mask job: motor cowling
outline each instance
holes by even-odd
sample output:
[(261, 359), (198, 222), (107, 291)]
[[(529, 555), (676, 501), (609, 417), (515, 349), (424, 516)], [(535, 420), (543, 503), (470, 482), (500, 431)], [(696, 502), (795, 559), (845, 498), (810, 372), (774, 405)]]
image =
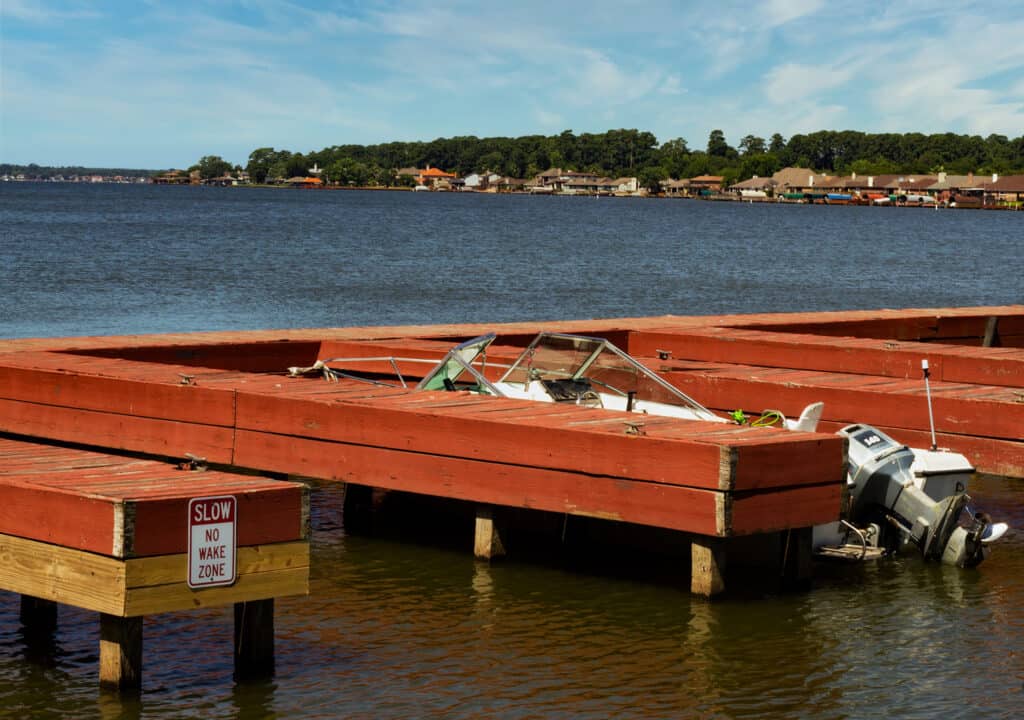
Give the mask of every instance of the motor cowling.
[(846, 426), (839, 433), (849, 439), (848, 460), (848, 481), (850, 497), (850, 521), (856, 525), (877, 524), (881, 532), (880, 544), (893, 551), (906, 544), (913, 544), (925, 558), (965, 567), (976, 565), (984, 558), (983, 537), (990, 523), (984, 514), (975, 515), (966, 527), (960, 523), (970, 499), (965, 489), (974, 469), (962, 455), (935, 451), (916, 451), (901, 444), (877, 428), (861, 424)]

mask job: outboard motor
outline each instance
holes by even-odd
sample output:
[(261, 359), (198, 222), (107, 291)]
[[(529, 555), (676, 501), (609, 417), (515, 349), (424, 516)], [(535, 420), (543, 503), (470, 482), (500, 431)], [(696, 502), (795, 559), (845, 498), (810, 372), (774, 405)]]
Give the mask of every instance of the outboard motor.
[(963, 567), (974, 567), (984, 559), (986, 545), (1000, 537), (1008, 529), (1004, 523), (993, 525), (987, 515), (979, 513), (961, 525), (961, 518), (970, 501), (966, 491), (968, 481), (975, 470), (964, 456), (956, 453), (908, 448), (881, 431), (868, 425), (856, 424), (844, 428), (838, 432), (849, 439), (848, 478), (850, 497), (850, 521), (856, 526), (875, 526), (879, 544), (892, 552), (908, 542), (914, 544), (924, 557)]

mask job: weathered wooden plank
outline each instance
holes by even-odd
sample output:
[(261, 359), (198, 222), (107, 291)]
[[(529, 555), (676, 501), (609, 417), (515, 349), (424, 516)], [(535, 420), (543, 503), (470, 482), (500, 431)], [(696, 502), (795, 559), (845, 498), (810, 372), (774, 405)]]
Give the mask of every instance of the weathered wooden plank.
[(302, 485), (259, 477), (223, 473), (182, 471), (166, 463), (116, 456), (79, 449), (53, 447), (0, 438), (0, 529), (14, 535), (114, 556), (166, 554), (185, 551), (187, 539), (187, 503), (193, 497), (234, 494), (239, 501), (238, 542), (246, 546), (304, 538), (307, 531), (305, 513), (307, 489)]
[[(251, 546), (239, 546), (236, 561), (238, 576), (299, 568), (308, 568), (310, 564), (310, 546), (307, 540)], [(188, 574), (188, 556), (184, 553), (169, 555), (129, 559), (125, 561), (125, 586), (129, 589), (168, 585), (184, 581)]]
[[(915, 388), (913, 392), (877, 392), (849, 387), (780, 385), (772, 383), (747, 382), (733, 378), (703, 377), (680, 373), (667, 373), (664, 378), (686, 392), (701, 398), (711, 408), (763, 408), (774, 407), (794, 418), (807, 403), (821, 401), (825, 403), (824, 418), (838, 422), (863, 422), (915, 429), (927, 428), (928, 414), (924, 388), (913, 384), (906, 386)], [(937, 431), (1009, 439), (1020, 437), (1020, 428), (1024, 427), (1024, 403), (973, 400), (968, 397), (945, 394), (940, 383), (933, 384), (933, 407)]]
[[(0, 529), (9, 534), (116, 557), (135, 557), (183, 552), (187, 549), (188, 503), (191, 498), (216, 495), (234, 495), (238, 502), (237, 541), (240, 545), (256, 545), (302, 539), (307, 531), (303, 514), (305, 488), (297, 484), (278, 483), (272, 486), (217, 485), (216, 477), (204, 477), (202, 484), (189, 483), (196, 475), (181, 474), (181, 478), (165, 497), (129, 500), (84, 495), (81, 488), (54, 488), (13, 478), (0, 479)], [(126, 495), (146, 495), (126, 487)]]
[[(920, 360), (928, 357), (934, 380), (954, 382), (982, 382), (993, 385), (1020, 386), (1024, 377), (1024, 351), (1018, 350), (1011, 354), (978, 347), (965, 355), (960, 347), (906, 342), (863, 339), (845, 340), (822, 336), (738, 330), (734, 328), (707, 328), (675, 334), (638, 334), (631, 342), (635, 355), (654, 358), (658, 349), (671, 351), (674, 362), (685, 360), (734, 363), (749, 365), (904, 378), (920, 378)], [(947, 370), (947, 361), (953, 365)]]
[[(671, 351), (673, 360), (683, 359), (797, 369), (899, 377), (912, 377), (920, 374), (920, 357), (894, 352), (898, 346), (886, 348), (884, 341), (860, 340), (838, 346), (837, 339), (804, 334), (790, 334), (728, 328), (705, 328), (677, 334), (642, 333), (630, 338), (630, 346), (636, 355), (654, 357), (658, 349)], [(933, 367), (936, 378), (941, 377), (941, 357), (936, 356)]]
[(82, 496), (77, 493), (42, 489), (32, 484), (13, 481), (5, 478), (0, 485), (0, 528), (4, 533), (107, 555), (112, 554), (115, 546), (115, 505), (112, 501)]
[(697, 488), (629, 481), (618, 478), (446, 457), (247, 431), (239, 431), (237, 453), (241, 463), (274, 471), (485, 503), (628, 521), (706, 534), (716, 534), (715, 492)]
[(187, 453), (206, 458), (210, 462), (228, 464), (232, 462), (232, 429), (195, 423), (136, 417), (7, 400), (0, 400), (0, 431), (41, 438), (86, 444), (114, 449), (142, 452), (171, 457), (184, 457)]
[[(283, 485), (270, 490), (241, 491), (224, 488), (211, 488), (205, 495), (234, 495), (237, 501), (236, 535), (239, 546), (286, 542), (303, 538), (306, 530), (302, 515), (304, 486), (296, 485)], [(180, 497), (156, 501), (133, 501), (135, 519), (131, 533), (126, 532), (125, 547), (126, 557), (136, 557), (184, 552), (187, 548), (188, 532), (187, 512), (189, 497)]]
[(309, 593), (309, 570), (306, 566), (240, 575), (234, 585), (197, 590), (190, 589), (184, 581), (174, 584), (133, 588), (127, 589), (124, 614), (128, 616), (145, 615), (206, 607), (215, 607), (241, 602), (293, 595), (304, 595)]
[(284, 543), (276, 546), (239, 547), (237, 559), (239, 578), (234, 586), (193, 590), (187, 587), (187, 554), (123, 560), (0, 533), (0, 589), (122, 617), (138, 616), (161, 612), (222, 605), (249, 600), (308, 593), (309, 547), (307, 542)]
[[(623, 432), (621, 436), (564, 429), (540, 428), (525, 424), (453, 417), (434, 413), (416, 412), (279, 398), (273, 400), (240, 392), (238, 400), (239, 433), (246, 430), (416, 452), (462, 457), (467, 459), (635, 478), (713, 488), (719, 487), (718, 448), (713, 445), (692, 442), (646, 438), (641, 452), (635, 437)], [(534, 413), (539, 404), (522, 401), (523, 412)], [(237, 457), (238, 464), (256, 467), (248, 464), (242, 457)], [(286, 472), (304, 472), (295, 468)]]
[(0, 588), (10, 591), (113, 615), (123, 615), (125, 570), (123, 562), (110, 557), (12, 536), (0, 533)]
[(744, 535), (800, 527), (805, 527), (835, 521), (839, 516), (844, 493), (844, 483), (830, 483), (825, 485), (731, 495), (729, 524), (733, 535)]
[(136, 342), (111, 348), (90, 350), (89, 354), (95, 357), (108, 357), (155, 364), (174, 365), (248, 372), (285, 372), (289, 366), (309, 366), (317, 359), (320, 349), (319, 341), (274, 340), (263, 342), (253, 342), (244, 334), (238, 334), (233, 342), (202, 344), (193, 342), (169, 345), (161, 344), (147, 345)]
[(234, 420), (233, 395), (231, 391), (180, 384), (178, 374), (165, 369), (161, 380), (139, 380), (94, 376), (87, 373), (89, 368), (83, 368), (80, 373), (58, 372), (0, 366), (0, 398), (116, 414), (191, 422), (201, 419), (204, 424), (230, 426)]
[(1017, 349), (1000, 351), (986, 348), (984, 352), (984, 361), (979, 361), (979, 352), (961, 355), (946, 354), (943, 360), (943, 372), (941, 379), (948, 382), (956, 382), (1024, 388), (1024, 350)]
[[(804, 484), (831, 484), (841, 488), (846, 476), (846, 440), (840, 436), (805, 435), (801, 438), (775, 444), (740, 445), (736, 447), (735, 477), (731, 486), (722, 489), (737, 490), (779, 488), (783, 486), (779, 474), (788, 470), (799, 474), (802, 479), (816, 479), (816, 483), (799, 483)], [(796, 482), (785, 487), (797, 487)]]

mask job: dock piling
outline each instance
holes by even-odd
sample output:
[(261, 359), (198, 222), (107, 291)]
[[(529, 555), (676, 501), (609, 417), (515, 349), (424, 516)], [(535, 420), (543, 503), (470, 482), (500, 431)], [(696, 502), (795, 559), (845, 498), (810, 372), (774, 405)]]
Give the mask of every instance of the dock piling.
[(57, 603), (30, 595), (22, 594), (20, 605), (20, 621), (25, 628), (27, 636), (32, 637), (50, 636), (56, 629), (57, 621)]
[(501, 539), (498, 525), (494, 517), (494, 509), (489, 506), (479, 506), (476, 512), (476, 523), (474, 549), (474, 554), (477, 559), (488, 560), (505, 556), (505, 549)]
[(100, 636), (99, 677), (101, 687), (119, 691), (141, 688), (143, 632), (143, 620), (142, 616), (124, 617), (100, 613)]
[(784, 589), (803, 589), (810, 583), (813, 572), (813, 528), (806, 527), (792, 529), (784, 532), (783, 545), (783, 551), (781, 562), (782, 585)]
[(274, 652), (274, 599), (268, 599), (234, 603), (234, 654), (235, 680), (242, 681), (265, 679), (273, 676), (275, 667)]
[(691, 540), (691, 593), (709, 598), (722, 593), (725, 589), (724, 577), (727, 559), (725, 538), (694, 535)]

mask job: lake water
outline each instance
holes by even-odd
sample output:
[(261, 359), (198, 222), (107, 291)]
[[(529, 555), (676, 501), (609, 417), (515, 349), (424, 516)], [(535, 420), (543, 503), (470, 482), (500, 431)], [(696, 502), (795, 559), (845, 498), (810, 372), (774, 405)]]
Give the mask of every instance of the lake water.
[[(474, 562), (460, 520), (439, 516), (449, 535), (392, 522), (370, 535), (345, 532), (338, 485), (313, 487), (313, 575), (311, 596), (277, 601), (277, 675), (271, 682), (238, 685), (232, 682), (230, 608), (147, 618), (143, 693), (130, 699), (97, 692), (97, 615), (63, 607), (53, 645), (29, 656), (18, 623), (18, 596), (0, 593), (0, 717), (401, 717), (577, 717), (1012, 718), (1024, 707), (1024, 534), (1016, 529), (977, 570), (964, 571), (904, 558), (854, 568), (822, 566), (813, 593), (731, 596), (712, 604), (689, 596), (669, 557), (641, 569), (619, 557), (516, 557), (490, 566)], [(0, 185), (0, 337), (690, 314), (1024, 303), (1024, 213), (711, 203), (688, 201), (8, 183)], [(992, 516), (1024, 529), (1024, 481), (982, 477), (974, 490)]]

